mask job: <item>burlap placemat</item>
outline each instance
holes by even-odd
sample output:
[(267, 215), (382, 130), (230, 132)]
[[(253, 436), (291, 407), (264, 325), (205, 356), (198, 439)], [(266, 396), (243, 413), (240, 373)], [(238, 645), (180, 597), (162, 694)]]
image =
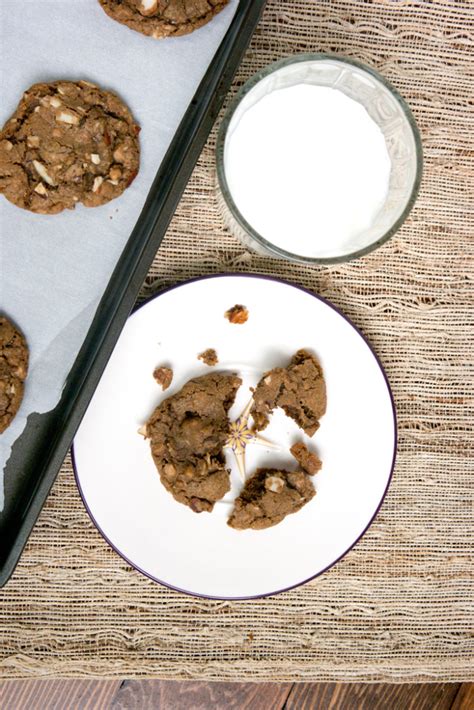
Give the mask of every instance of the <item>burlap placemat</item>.
[(408, 221), (395, 239), (372, 255), (347, 265), (330, 268), (309, 268), (251, 255), (223, 230), (215, 205), (213, 169), (214, 132), (209, 141), (149, 275), (143, 296), (159, 287), (200, 274), (223, 271), (249, 271), (280, 275), (323, 294), (349, 315), (371, 340), (386, 367), (398, 407), (400, 438), (398, 462), (391, 489), (375, 523), (353, 551), (331, 571), (304, 587), (268, 600), (235, 603), (200, 600), (169, 591), (140, 576), (111, 551), (92, 525), (79, 499), (68, 460), (65, 464), (13, 578), (0, 595), (0, 673), (3, 678), (50, 676), (145, 676), (231, 680), (294, 680), (361, 681), (466, 680), (472, 677), (472, 501), (470, 436), (473, 418), (474, 279), (473, 258), (474, 5), (471, 0), (329, 1), (271, 0), (235, 81), (235, 89), (260, 67), (282, 56), (303, 51), (331, 51), (359, 59), (380, 70), (410, 102), (423, 136), (425, 169), (420, 197)]

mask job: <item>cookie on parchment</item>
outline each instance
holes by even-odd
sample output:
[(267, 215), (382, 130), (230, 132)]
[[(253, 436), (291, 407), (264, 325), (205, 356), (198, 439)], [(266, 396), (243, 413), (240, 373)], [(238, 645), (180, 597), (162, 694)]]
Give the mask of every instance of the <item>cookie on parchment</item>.
[(28, 348), (24, 337), (14, 325), (4, 316), (0, 316), (0, 434), (4, 432), (13, 420), (20, 406), (23, 397), (24, 385), (28, 369)]
[(25, 92), (13, 116), (8, 120), (0, 134), (0, 191), (9, 201), (22, 208), (41, 214), (56, 214), (67, 208), (72, 209), (79, 202), (89, 207), (102, 205), (122, 194), (136, 176), (139, 166), (139, 128), (126, 105), (114, 94), (85, 81), (58, 81), (51, 83), (37, 83)]
[(229, 0), (98, 0), (104, 10), (110, 17), (134, 30), (158, 39), (170, 36), (185, 35), (206, 24), (225, 7)]

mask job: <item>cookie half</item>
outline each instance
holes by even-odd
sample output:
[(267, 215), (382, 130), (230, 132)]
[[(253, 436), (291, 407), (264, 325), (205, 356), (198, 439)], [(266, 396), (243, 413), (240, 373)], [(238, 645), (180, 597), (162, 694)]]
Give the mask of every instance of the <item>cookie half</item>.
[(22, 208), (38, 213), (51, 215), (74, 207), (79, 202), (89, 207), (102, 205), (122, 194), (136, 176), (139, 168), (139, 128), (127, 106), (114, 94), (85, 81), (57, 81), (52, 83), (35, 84), (25, 92), (15, 112), (0, 132), (0, 190), (9, 201)]
[(227, 5), (228, 0), (99, 0), (104, 11), (114, 20), (134, 30), (157, 39), (188, 34), (206, 24)]
[(315, 489), (308, 475), (300, 470), (291, 472), (284, 470), (262, 468), (257, 470), (246, 482), (242, 491), (235, 501), (234, 508), (228, 521), (228, 525), (235, 529), (264, 529), (278, 524), (288, 515), (298, 511), (315, 496)]
[(192, 379), (184, 385), (180, 391), (164, 400), (155, 410), (148, 421), (143, 432), (150, 441), (152, 455), (163, 485), (177, 501), (190, 507), (194, 512), (211, 511), (216, 501), (221, 499), (230, 489), (230, 478), (223, 450), (229, 435), (230, 426), (228, 412), (234, 401), (236, 393), (242, 382), (237, 376), (215, 373)]
[(275, 408), (281, 407), (287, 416), (291, 417), (308, 436), (312, 436), (319, 427), (319, 420), (324, 414), (326, 410), (326, 387), (322, 369), (317, 359), (310, 353), (302, 349), (297, 351), (286, 368), (276, 368), (265, 373), (255, 389), (253, 397), (253, 405), (250, 413), (254, 421), (254, 428), (258, 431), (263, 429), (269, 424), (269, 417)]
[(22, 402), (24, 390), (24, 382), (27, 376), (29, 355), (25, 339), (21, 332), (4, 316), (0, 316), (0, 434), (4, 432), (13, 420)]

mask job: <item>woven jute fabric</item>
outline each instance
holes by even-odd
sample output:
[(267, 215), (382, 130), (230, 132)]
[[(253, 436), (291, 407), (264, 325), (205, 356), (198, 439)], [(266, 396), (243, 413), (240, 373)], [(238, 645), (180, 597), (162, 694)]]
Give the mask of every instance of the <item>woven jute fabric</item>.
[(331, 300), (361, 328), (376, 349), (391, 380), (399, 417), (399, 454), (392, 485), (376, 521), (355, 548), (330, 571), (306, 586), (273, 598), (235, 603), (194, 599), (163, 588), (133, 571), (110, 549), (92, 525), (78, 496), (69, 460), (65, 464), (13, 578), (0, 594), (0, 674), (3, 678), (69, 676), (195, 678), (217, 680), (431, 681), (466, 680), (473, 676), (472, 493), (472, 433), (474, 393), (474, 208), (474, 3), (470, 0), (320, 0), (270, 0), (234, 83), (231, 95), (249, 76), (269, 62), (297, 52), (328, 51), (358, 59), (381, 71), (409, 102), (422, 133), (425, 166), (420, 195), (413, 212), (396, 237), (373, 254), (346, 265), (324, 268), (299, 266), (249, 253), (221, 226), (214, 190), (215, 129), (202, 155), (142, 291), (142, 296), (192, 276), (227, 271), (273, 274), (309, 288)]

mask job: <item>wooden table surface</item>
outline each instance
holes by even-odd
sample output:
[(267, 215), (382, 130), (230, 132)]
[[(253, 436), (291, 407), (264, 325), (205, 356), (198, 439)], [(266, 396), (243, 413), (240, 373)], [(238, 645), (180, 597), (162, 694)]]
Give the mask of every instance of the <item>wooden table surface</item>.
[(74, 710), (93, 709), (156, 710), (337, 710), (474, 710), (474, 683), (418, 684), (344, 684), (322, 683), (209, 683), (189, 681), (183, 682), (151, 680), (114, 680), (110, 681), (90, 680), (28, 680), (0, 682), (0, 710)]

